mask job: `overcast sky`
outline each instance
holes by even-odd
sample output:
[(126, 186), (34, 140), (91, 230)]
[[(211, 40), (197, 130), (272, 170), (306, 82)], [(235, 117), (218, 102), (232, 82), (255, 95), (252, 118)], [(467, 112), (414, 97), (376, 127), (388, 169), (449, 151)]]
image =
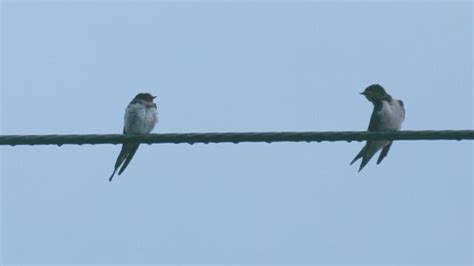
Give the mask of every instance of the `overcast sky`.
[[(468, 1), (371, 1), (365, 2), (269, 1), (184, 1), (180, 2), (156, 1), (96, 1), (3, 1), (1, 8), (1, 88), (2, 134), (43, 134), (122, 133), (124, 108), (138, 92), (149, 92), (157, 96), (160, 120), (154, 133), (258, 131), (366, 130), (373, 106), (358, 93), (370, 84), (379, 83), (394, 97), (404, 101), (407, 113), (403, 128), (409, 130), (473, 129), (473, 108), (472, 3)], [(364, 264), (371, 263), (472, 265), (472, 205), (473, 147), (470, 141), (397, 141), (386, 158), (379, 166), (373, 160), (358, 174), (358, 165), (348, 165), (363, 146), (362, 142), (245, 144), (142, 145), (125, 172), (109, 183), (108, 179), (120, 149), (118, 145), (86, 145), (1, 147), (1, 264), (28, 263), (46, 264), (165, 263), (292, 263), (326, 264), (339, 263)]]

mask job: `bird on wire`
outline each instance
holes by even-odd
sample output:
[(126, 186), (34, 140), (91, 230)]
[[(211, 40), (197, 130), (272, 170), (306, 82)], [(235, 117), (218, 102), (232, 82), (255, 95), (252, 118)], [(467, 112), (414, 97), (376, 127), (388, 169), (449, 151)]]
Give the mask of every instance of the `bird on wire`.
[[(386, 92), (382, 86), (378, 84), (373, 84), (366, 88), (361, 94), (365, 96), (374, 106), (367, 131), (384, 131), (393, 130), (397, 131), (401, 129), (401, 126), (405, 118), (405, 109), (402, 101), (394, 98)], [(356, 161), (361, 158), (363, 158), (358, 171), (360, 172), (375, 154), (380, 150), (382, 150), (378, 158), (377, 163), (378, 164), (386, 157), (392, 145), (393, 141), (389, 140), (371, 140), (366, 142), (366, 144), (351, 162), (351, 166)]]
[[(153, 129), (158, 120), (157, 106), (154, 102), (155, 96), (153, 96), (149, 93), (138, 93), (127, 107), (125, 112), (123, 134), (130, 135), (136, 135), (149, 134)], [(140, 144), (132, 143), (124, 143), (115, 163), (114, 170), (108, 181), (112, 181), (112, 180), (117, 170), (121, 165), (118, 175), (120, 175), (126, 168), (132, 159)]]

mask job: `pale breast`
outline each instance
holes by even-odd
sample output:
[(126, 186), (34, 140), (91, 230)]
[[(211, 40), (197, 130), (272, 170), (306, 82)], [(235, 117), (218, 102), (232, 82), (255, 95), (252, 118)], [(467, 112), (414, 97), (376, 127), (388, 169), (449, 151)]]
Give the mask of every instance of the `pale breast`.
[(130, 104), (127, 109), (125, 113), (124, 129), (127, 134), (147, 134), (151, 132), (157, 122), (157, 109), (154, 107), (148, 107), (140, 103), (136, 103), (134, 104)]
[(380, 116), (381, 128), (388, 130), (400, 130), (405, 117), (405, 113), (404, 108), (398, 100), (393, 99), (390, 101), (383, 101), (382, 109), (380, 112)]

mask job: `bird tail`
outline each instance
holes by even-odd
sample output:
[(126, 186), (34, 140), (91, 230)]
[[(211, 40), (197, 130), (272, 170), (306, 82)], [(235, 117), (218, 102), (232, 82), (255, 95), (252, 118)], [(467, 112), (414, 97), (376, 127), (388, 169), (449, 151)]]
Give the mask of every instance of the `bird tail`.
[[(114, 168), (114, 170), (110, 177), (109, 178), (109, 182), (111, 182), (116, 172), (125, 159), (129, 157), (130, 156), (128, 156), (131, 150), (134, 149), (134, 152), (132, 153), (135, 153), (136, 149), (134, 146), (136, 145), (138, 149), (138, 145), (134, 144), (123, 144), (122, 147), (121, 151), (117, 158)], [(119, 175), (123, 172), (124, 168), (122, 165), (122, 169), (119, 171)]]
[(126, 168), (132, 159), (137, 150), (139, 146), (138, 144), (133, 144), (132, 146), (131, 144), (126, 155), (125, 160), (125, 161), (122, 166), (118, 173), (119, 176)]
[(379, 141), (369, 141), (364, 148), (363, 154), (361, 155), (362, 159), (362, 161), (358, 171), (359, 172), (362, 170), (371, 159), (383, 146), (384, 145), (383, 142)]
[(390, 143), (383, 148), (378, 158), (377, 163), (377, 164), (381, 164), (380, 163), (387, 155), (393, 142), (394, 141), (390, 141)]
[(362, 161), (359, 168), (358, 172), (359, 172), (363, 169), (373, 156), (376, 153), (367, 154), (367, 153), (362, 157)]
[(114, 176), (117, 169), (118, 168), (115, 168), (112, 174), (109, 178), (109, 182), (111, 182)]
[(351, 165), (359, 159), (362, 158), (365, 152), (367, 145), (363, 147), (360, 151), (351, 162), (350, 165)]
[(350, 164), (351, 165), (359, 159), (362, 158), (362, 159), (358, 172), (360, 172), (380, 148), (378, 146), (379, 142), (368, 142), (360, 151), (352, 161)]

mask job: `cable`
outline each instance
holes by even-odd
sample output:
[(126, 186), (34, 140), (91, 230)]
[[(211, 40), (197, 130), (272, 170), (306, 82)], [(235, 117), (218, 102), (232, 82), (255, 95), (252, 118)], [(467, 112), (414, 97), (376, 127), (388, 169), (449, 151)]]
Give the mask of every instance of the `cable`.
[(96, 134), (78, 135), (6, 135), (0, 136), (0, 145), (58, 145), (71, 144), (75, 145), (90, 144), (117, 144), (126, 142), (129, 143), (168, 143), (177, 144), (186, 143), (190, 144), (201, 143), (230, 143), (253, 142), (264, 142), (268, 143), (277, 142), (301, 142), (346, 141), (383, 140), (474, 140), (474, 130), (443, 130), (439, 131), (427, 130), (421, 131), (383, 131), (379, 132), (357, 131), (347, 131), (337, 132), (333, 131), (319, 132), (244, 132), (222, 133), (173, 133), (141, 135), (130, 136), (119, 134), (110, 134), (100, 135)]

